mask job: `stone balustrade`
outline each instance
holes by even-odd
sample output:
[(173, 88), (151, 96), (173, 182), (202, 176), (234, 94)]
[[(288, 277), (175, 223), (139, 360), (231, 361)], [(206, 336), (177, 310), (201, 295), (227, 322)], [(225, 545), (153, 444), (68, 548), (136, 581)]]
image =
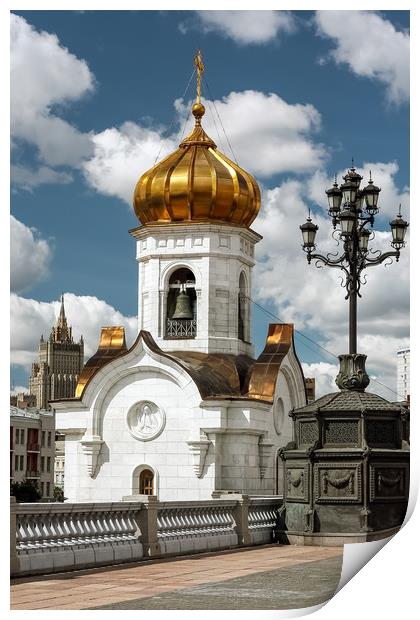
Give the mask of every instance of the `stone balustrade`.
[(273, 542), (278, 513), (283, 501), (280, 497), (250, 497), (246, 495), (229, 494), (205, 501), (158, 502), (155, 496), (138, 496), (140, 501), (127, 501), (107, 503), (48, 503), (18, 504), (11, 497), (11, 571), (14, 576), (48, 573), (137, 561), (143, 559), (171, 556)]

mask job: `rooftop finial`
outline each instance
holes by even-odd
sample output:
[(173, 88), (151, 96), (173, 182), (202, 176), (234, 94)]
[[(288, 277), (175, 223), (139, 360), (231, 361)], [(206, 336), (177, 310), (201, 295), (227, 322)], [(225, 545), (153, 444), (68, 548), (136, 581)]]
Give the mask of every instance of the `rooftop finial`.
[(195, 55), (194, 61), (197, 71), (197, 97), (196, 101), (197, 103), (201, 103), (201, 80), (202, 74), (204, 71), (204, 65), (201, 54), (201, 50), (197, 50), (196, 57)]
[(64, 295), (62, 291), (61, 296), (61, 304), (59, 316), (57, 325), (62, 326), (66, 325), (66, 319), (64, 305)]
[(196, 124), (200, 125), (201, 119), (205, 112), (205, 108), (201, 101), (201, 85), (202, 75), (204, 71), (204, 64), (202, 59), (201, 50), (198, 50), (196, 54), (194, 59), (194, 63), (196, 67), (197, 77), (197, 92), (196, 101), (192, 108), (192, 112), (196, 120)]

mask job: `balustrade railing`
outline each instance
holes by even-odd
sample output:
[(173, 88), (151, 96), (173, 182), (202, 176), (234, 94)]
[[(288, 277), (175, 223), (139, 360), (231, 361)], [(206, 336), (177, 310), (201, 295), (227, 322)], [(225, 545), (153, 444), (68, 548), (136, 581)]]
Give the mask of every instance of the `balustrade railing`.
[(251, 498), (245, 495), (236, 495), (235, 499), (227, 498), (202, 501), (159, 502), (152, 495), (143, 502), (125, 501), (114, 503), (55, 503), (17, 504), (11, 497), (11, 559), (12, 575), (47, 573), (138, 560), (144, 557), (155, 557), (230, 548), (245, 544), (262, 544), (273, 541), (273, 534), (276, 524), (277, 512), (281, 505), (281, 497)]
[(57, 570), (94, 566), (142, 558), (142, 546), (139, 540), (139, 532), (135, 517), (138, 506), (122, 502), (114, 504), (16, 504), (16, 549), (21, 573), (50, 572)]
[(165, 337), (168, 338), (193, 338), (196, 336), (197, 328), (197, 323), (195, 319), (167, 319)]
[(39, 478), (40, 476), (40, 471), (36, 469), (27, 469), (26, 472), (26, 478)]
[(250, 533), (252, 544), (266, 543), (273, 542), (275, 537), (275, 530), (278, 520), (279, 501), (274, 501), (270, 498), (256, 498), (251, 501), (248, 514), (248, 526)]
[(162, 553), (176, 553), (229, 547), (238, 545), (238, 538), (235, 528), (235, 521), (233, 513), (236, 503), (233, 501), (229, 502), (212, 500), (207, 502), (170, 502), (161, 504), (157, 512), (157, 536)]

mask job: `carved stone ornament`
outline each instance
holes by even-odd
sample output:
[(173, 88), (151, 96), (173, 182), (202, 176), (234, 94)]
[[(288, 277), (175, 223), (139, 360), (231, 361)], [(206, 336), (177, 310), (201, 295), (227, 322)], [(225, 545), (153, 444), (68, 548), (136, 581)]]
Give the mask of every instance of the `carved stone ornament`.
[(336, 378), (336, 383), (340, 390), (349, 390), (364, 391), (370, 382), (370, 380), (365, 370), (366, 355), (362, 354), (345, 354), (338, 356), (340, 361), (340, 370)]
[(93, 436), (90, 438), (81, 440), (81, 445), (83, 454), (85, 458), (85, 462), (89, 476), (93, 478), (95, 475), (97, 469), (99, 453), (104, 442), (99, 436)]
[(133, 437), (142, 441), (149, 441), (154, 439), (161, 434), (165, 426), (166, 417), (164, 411), (154, 403), (149, 401), (139, 401), (130, 408), (127, 414), (127, 422), (130, 433)]
[(193, 457), (193, 468), (196, 475), (199, 479), (202, 475), (206, 457), (211, 441), (207, 439), (206, 435), (202, 435), (200, 440), (193, 440), (187, 441), (187, 445), (188, 445)]
[(265, 475), (266, 471), (268, 467), (270, 457), (272, 453), (273, 443), (268, 443), (261, 441), (259, 444), (259, 448), (260, 478), (263, 479)]

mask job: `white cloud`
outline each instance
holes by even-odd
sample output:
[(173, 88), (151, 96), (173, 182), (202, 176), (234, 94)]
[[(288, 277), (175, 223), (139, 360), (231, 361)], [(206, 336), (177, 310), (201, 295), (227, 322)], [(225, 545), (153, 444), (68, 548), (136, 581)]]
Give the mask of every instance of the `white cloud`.
[(52, 252), (51, 248), (46, 240), (39, 238), (36, 229), (30, 229), (21, 222), (12, 216), (10, 216), (10, 225), (11, 269), (10, 278), (11, 290), (15, 292), (20, 292), (29, 288), (38, 281), (43, 279), (48, 275)]
[[(302, 173), (314, 170), (323, 163), (327, 155), (324, 145), (314, 142), (312, 137), (319, 130), (321, 123), (321, 115), (312, 104), (290, 104), (274, 93), (266, 94), (258, 91), (248, 90), (240, 92), (232, 92), (221, 100), (216, 100), (215, 105), (224, 125), (227, 129), (230, 142), (240, 165), (251, 172), (262, 177), (268, 177), (274, 174), (287, 172)], [(217, 143), (217, 132), (213, 122), (213, 117), (208, 110), (202, 125), (207, 128)], [(218, 144), (218, 147), (231, 157), (227, 144)], [(207, 108), (211, 106), (211, 102), (206, 102)]]
[[(278, 315), (284, 322), (294, 322), (297, 330), (325, 335), (317, 338), (323, 346), (334, 354), (345, 353), (348, 347), (347, 333), (348, 313), (348, 302), (344, 299), (346, 290), (340, 287), (339, 270), (327, 268), (317, 270), (315, 264), (308, 265), (304, 253), (300, 254), (301, 236), (299, 225), (305, 221), (307, 214), (306, 198), (308, 193), (305, 181), (287, 180), (281, 185), (264, 193), (262, 211), (252, 226), (265, 238), (257, 245), (257, 262), (254, 279), (254, 294), (258, 302), (271, 302), (275, 307)], [(409, 301), (409, 261), (408, 250), (403, 250), (399, 263), (389, 267), (381, 266), (366, 270), (368, 284), (361, 288), (362, 297), (359, 301), (359, 351), (367, 353), (370, 372), (395, 390), (396, 384), (396, 348), (408, 343)], [(331, 224), (326, 215), (317, 214), (313, 219), (318, 224), (317, 245), (320, 252), (335, 251), (339, 249), (331, 238)], [(375, 249), (390, 250), (390, 233), (378, 231), (371, 245)], [(372, 383), (371, 388), (378, 392), (378, 386)], [(393, 393), (384, 393), (389, 399)], [(388, 187), (393, 186), (388, 179)]]
[[(264, 10), (260, 11), (242, 10), (224, 10), (222, 11), (212, 10), (210, 11), (197, 11), (199, 22), (199, 27), (206, 32), (217, 32), (224, 36), (232, 39), (239, 44), (261, 44), (266, 43), (274, 39), (279, 35), (283, 33), (292, 33), (295, 29), (295, 22), (291, 13), (287, 11), (276, 11)], [(185, 22), (182, 26), (184, 32), (189, 29)]]
[(21, 17), (11, 13), (11, 129), (13, 138), (23, 140), (37, 147), (40, 158), (50, 166), (63, 165), (78, 166), (81, 159), (89, 155), (92, 149), (90, 136), (82, 133), (59, 116), (60, 109), (71, 102), (76, 101), (94, 89), (94, 78), (85, 61), (77, 58), (61, 45), (56, 35), (37, 31)]
[[(39, 341), (41, 334), (48, 338), (52, 326), (56, 323), (60, 307), (60, 301), (42, 302), (12, 294), (11, 299), (11, 363), (28, 368), (36, 360)], [(88, 358), (97, 350), (101, 327), (111, 325), (120, 325), (125, 326), (127, 345), (131, 345), (137, 334), (137, 317), (127, 317), (106, 302), (93, 296), (77, 296), (71, 293), (65, 293), (65, 307), (68, 323), (73, 329), (73, 337), (78, 340), (83, 333), (85, 344), (85, 354)]]
[(41, 166), (37, 169), (34, 170), (24, 166), (12, 165), (11, 168), (11, 177), (12, 185), (30, 191), (34, 188), (44, 184), (65, 184), (70, 183), (73, 179), (72, 175), (67, 172), (62, 171), (58, 171), (46, 166)]
[(100, 193), (118, 197), (131, 205), (135, 186), (141, 174), (154, 165), (157, 156), (160, 150), (163, 155), (176, 148), (176, 143), (171, 139), (162, 139), (161, 134), (156, 130), (145, 128), (131, 122), (126, 122), (119, 128), (111, 128), (93, 136), (94, 154), (92, 158), (84, 164), (83, 169), (87, 182)]
[(10, 395), (13, 396), (20, 394), (29, 394), (29, 390), (27, 386), (22, 386), (18, 385), (20, 386), (15, 386), (13, 390), (10, 390)]
[(339, 364), (334, 364), (323, 362), (317, 362), (315, 363), (302, 363), (302, 369), (305, 377), (310, 377), (315, 379), (315, 398), (317, 399), (326, 394), (333, 392), (338, 391), (338, 387), (335, 383), (335, 379), (338, 373), (339, 368)]
[(409, 58), (410, 38), (407, 32), (397, 31), (392, 23), (373, 11), (329, 11), (325, 10), (316, 12), (315, 20), (319, 35), (333, 39), (336, 45), (335, 49), (331, 51), (330, 56), (337, 64), (345, 63), (357, 75), (377, 80), (385, 84), (388, 100), (397, 104), (409, 99)]
[[(253, 173), (264, 177), (277, 173), (290, 171), (303, 173), (314, 170), (322, 164), (327, 155), (325, 147), (312, 141), (312, 135), (320, 128), (321, 116), (311, 104), (289, 104), (273, 93), (267, 94), (255, 91), (231, 92), (223, 101), (216, 101), (217, 110), (229, 132), (229, 139), (241, 166)], [(140, 176), (155, 164), (157, 156), (159, 161), (179, 145), (179, 128), (185, 126), (185, 118), (190, 114), (185, 131), (190, 132), (193, 126), (193, 119), (189, 112), (190, 106), (177, 99), (174, 106), (177, 112), (176, 133), (167, 138), (163, 137), (163, 129), (146, 128), (131, 122), (124, 123), (121, 127), (107, 129), (93, 137), (94, 156), (82, 165), (87, 182), (99, 192), (118, 197), (131, 205), (134, 188)], [(208, 110), (202, 124), (225, 154), (232, 158), (228, 144), (219, 141), (220, 129), (215, 127), (210, 108), (211, 103), (203, 100)]]

